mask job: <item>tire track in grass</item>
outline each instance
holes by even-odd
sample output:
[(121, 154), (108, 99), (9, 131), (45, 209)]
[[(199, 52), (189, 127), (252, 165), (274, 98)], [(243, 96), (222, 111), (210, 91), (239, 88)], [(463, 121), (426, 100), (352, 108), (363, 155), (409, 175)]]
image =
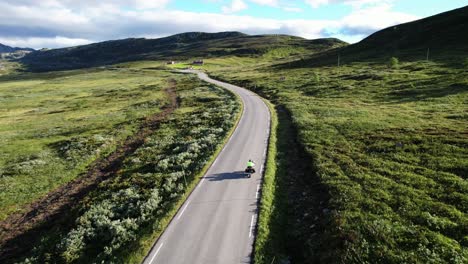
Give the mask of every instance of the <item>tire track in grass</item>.
[(135, 152), (141, 145), (145, 143), (145, 139), (157, 129), (160, 123), (168, 117), (179, 105), (175, 89), (176, 85), (176, 81), (172, 79), (169, 82), (169, 87), (165, 91), (170, 102), (162, 108), (162, 112), (148, 117), (145, 120), (138, 131), (132, 136), (127, 138), (122, 145), (118, 146), (117, 149), (106, 157), (97, 160), (91, 165), (89, 170), (81, 176), (50, 192), (43, 198), (27, 206), (24, 213), (17, 214), (13, 214), (4, 220), (0, 222), (0, 262), (18, 257), (32, 248), (40, 238), (40, 233), (53, 228), (64, 225), (74, 220), (72, 216), (68, 214), (73, 207), (84, 197), (91, 191), (97, 187), (100, 182), (114, 176), (120, 169), (125, 158)]

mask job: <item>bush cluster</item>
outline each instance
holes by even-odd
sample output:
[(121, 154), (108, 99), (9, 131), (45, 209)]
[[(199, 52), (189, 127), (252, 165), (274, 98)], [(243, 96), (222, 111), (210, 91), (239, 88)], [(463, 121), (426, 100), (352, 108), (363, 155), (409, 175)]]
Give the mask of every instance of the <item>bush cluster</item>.
[[(96, 262), (113, 262), (118, 260), (119, 253), (138, 240), (144, 230), (159, 228), (158, 221), (170, 211), (184, 192), (189, 182), (195, 180), (195, 176), (205, 165), (234, 123), (236, 114), (239, 110), (238, 104), (231, 94), (219, 88), (208, 86), (179, 92), (182, 99), (182, 107), (187, 107), (190, 111), (175, 114), (154, 133), (146, 139), (144, 144), (124, 160), (123, 170), (117, 176), (102, 183), (98, 189), (85, 199), (80, 209), (80, 215), (73, 227), (58, 240), (52, 251), (62, 262), (86, 262), (91, 259)], [(78, 154), (80, 149), (86, 152), (88, 144), (78, 140), (63, 147), (63, 151), (72, 157)], [(40, 259), (47, 250), (36, 249), (38, 253), (35, 259)], [(212, 97), (217, 100), (206, 100), (208, 95)], [(79, 145), (83, 148), (68, 147), (72, 145)]]
[(98, 134), (86, 137), (74, 137), (69, 140), (67, 140), (57, 143), (56, 146), (57, 150), (61, 157), (67, 161), (72, 167), (85, 160), (95, 156), (99, 154), (101, 150), (109, 146), (114, 142), (114, 138), (111, 136), (105, 136)]
[(42, 167), (47, 164), (48, 160), (51, 159), (49, 152), (45, 151), (35, 155), (26, 156), (10, 161), (4, 168), (0, 168), (0, 177), (8, 176), (12, 176), (25, 174), (27, 175), (35, 173), (38, 169), (38, 168)]
[(158, 188), (152, 188), (146, 196), (139, 187), (130, 187), (111, 194), (109, 198), (92, 205), (77, 221), (77, 227), (72, 230), (62, 241), (58, 247), (65, 262), (72, 262), (80, 258), (85, 251), (94, 243), (99, 243), (102, 247), (102, 251), (98, 253), (98, 258), (105, 259), (111, 258), (115, 250), (120, 248), (127, 243), (136, 239), (138, 229), (141, 225), (146, 223), (153, 217), (161, 202), (161, 198)]

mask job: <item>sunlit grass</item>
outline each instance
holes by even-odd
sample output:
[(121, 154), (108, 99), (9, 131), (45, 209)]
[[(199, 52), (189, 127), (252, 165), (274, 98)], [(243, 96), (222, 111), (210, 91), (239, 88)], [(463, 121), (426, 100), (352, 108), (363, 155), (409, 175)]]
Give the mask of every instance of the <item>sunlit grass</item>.
[[(41, 242), (26, 256), (19, 256), (21, 260), (40, 262), (50, 259), (60, 262), (90, 263), (90, 261), (109, 262), (122, 261), (126, 263), (140, 263), (155, 240), (162, 232), (190, 192), (195, 187), (203, 173), (208, 169), (216, 154), (220, 152), (223, 144), (232, 132), (235, 124), (240, 119), (241, 107), (234, 94), (216, 86), (204, 83), (194, 76), (169, 73), (171, 78), (175, 79), (179, 108), (158, 124), (157, 128), (144, 138), (145, 142), (132, 153), (125, 156), (121, 169), (112, 177), (101, 182), (97, 188), (89, 194), (70, 210), (70, 215), (62, 218), (73, 217), (68, 225), (41, 230)], [(74, 142), (67, 147), (67, 155), (81, 154), (79, 146), (84, 143), (91, 151), (97, 149), (88, 142)], [(103, 137), (93, 137), (92, 142), (99, 141)], [(162, 75), (168, 72), (155, 72), (151, 74)]]
[[(109, 151), (135, 129), (141, 118), (159, 112), (161, 107), (168, 101), (162, 89), (168, 86), (167, 79), (171, 73), (161, 72), (149, 74), (128, 69), (117, 70), (91, 70), (36, 74), (13, 74), (0, 77), (0, 142), (0, 189), (0, 219), (5, 218), (9, 213), (21, 211), (22, 206), (35, 200), (49, 191), (74, 178), (94, 159), (102, 153)], [(64, 157), (60, 152), (59, 146), (74, 141), (88, 142), (88, 139), (99, 136), (105, 139), (93, 142), (94, 146), (77, 157)]]
[[(391, 263), (428, 261), (462, 263), (467, 259), (467, 247), (468, 212), (468, 186), (466, 179), (468, 164), (467, 111), (468, 85), (468, 75), (465, 68), (456, 66), (460, 63), (413, 61), (398, 61), (398, 67), (388, 67), (387, 61), (365, 62), (336, 66), (288, 68), (287, 63), (280, 67), (264, 60), (246, 66), (226, 61), (207, 66), (212, 76), (242, 85), (264, 95), (290, 111), (293, 124), (297, 129), (298, 140), (309, 155), (303, 162), (309, 162), (315, 169), (311, 181), (319, 181), (330, 195), (330, 200), (322, 206), (324, 214), (314, 215), (315, 210), (297, 212), (297, 215), (311, 215), (300, 219), (288, 219), (293, 225), (284, 231), (289, 241), (295, 241), (301, 255), (292, 256), (298, 261), (308, 262), (319, 260), (323, 262), (343, 261), (347, 262), (374, 261)], [(309, 226), (325, 226), (328, 233), (327, 242), (312, 236), (316, 231)], [(301, 202), (289, 201), (291, 208)], [(298, 187), (307, 193), (307, 186)], [(295, 212), (284, 213), (292, 216)]]

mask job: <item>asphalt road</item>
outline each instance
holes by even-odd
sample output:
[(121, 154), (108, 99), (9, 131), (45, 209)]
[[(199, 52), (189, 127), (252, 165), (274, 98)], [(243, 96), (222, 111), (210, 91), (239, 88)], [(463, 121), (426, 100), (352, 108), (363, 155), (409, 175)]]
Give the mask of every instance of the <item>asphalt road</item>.
[[(187, 200), (180, 209), (166, 230), (154, 246), (143, 263), (179, 264), (186, 263), (201, 263), (205, 264), (216, 263), (251, 263), (251, 257), (255, 235), (255, 228), (257, 221), (258, 202), (260, 197), (261, 175), (264, 165), (270, 126), (270, 112), (259, 96), (243, 88), (211, 79), (205, 73), (193, 72), (201, 79), (232, 91), (240, 96), (244, 105), (244, 111), (238, 126), (230, 139), (211, 167)], [(249, 157), (255, 161), (257, 172), (250, 178), (246, 178), (244, 171)]]

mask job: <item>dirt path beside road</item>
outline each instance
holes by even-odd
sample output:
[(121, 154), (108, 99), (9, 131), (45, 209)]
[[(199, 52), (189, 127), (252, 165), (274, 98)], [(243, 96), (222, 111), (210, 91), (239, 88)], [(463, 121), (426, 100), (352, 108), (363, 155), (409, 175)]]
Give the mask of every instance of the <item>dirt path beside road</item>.
[(115, 176), (120, 169), (125, 158), (133, 153), (144, 143), (146, 138), (150, 135), (158, 128), (160, 123), (168, 117), (178, 106), (178, 100), (175, 90), (176, 80), (169, 80), (169, 87), (165, 90), (170, 102), (162, 108), (162, 112), (146, 118), (138, 131), (132, 136), (128, 138), (112, 153), (106, 157), (95, 161), (83, 175), (51, 192), (41, 199), (29, 205), (25, 208), (24, 213), (12, 214), (6, 219), (0, 222), (0, 262), (5, 263), (4, 261), (9, 259), (18, 257), (24, 252), (29, 251), (32, 247), (40, 238), (39, 233), (67, 223), (68, 212), (77, 205), (88, 193), (96, 188), (100, 182), (111, 177)]

